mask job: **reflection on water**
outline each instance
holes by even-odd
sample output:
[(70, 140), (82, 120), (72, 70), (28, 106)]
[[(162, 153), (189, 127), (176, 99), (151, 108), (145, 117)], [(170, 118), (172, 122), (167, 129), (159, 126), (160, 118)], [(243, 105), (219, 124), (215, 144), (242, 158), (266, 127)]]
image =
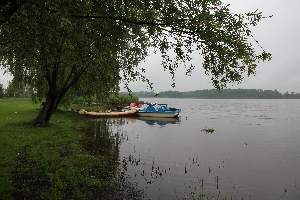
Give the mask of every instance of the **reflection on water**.
[[(262, 199), (266, 200), (289, 199), (300, 199), (300, 163), (299, 159), (300, 147), (300, 100), (210, 100), (188, 99), (156, 99), (157, 102), (162, 102), (182, 109), (181, 119), (164, 119), (164, 120), (136, 118), (110, 119), (104, 127), (94, 120), (90, 122), (89, 134), (85, 146), (92, 153), (102, 154), (112, 157), (116, 164), (118, 159), (126, 180), (131, 182), (137, 188), (144, 191), (143, 195), (136, 199)], [(101, 140), (101, 136), (96, 130), (104, 130), (106, 144)], [(208, 134), (200, 130), (214, 128), (213, 134)], [(101, 147), (105, 147), (111, 150), (105, 150)]]
[(181, 117), (171, 118), (166, 118), (150, 117), (141, 117), (140, 115), (137, 119), (145, 122), (149, 125), (151, 126), (152, 124), (152, 126), (157, 125), (162, 126), (162, 127), (168, 124), (179, 124), (181, 120)]
[(98, 176), (101, 179), (107, 180), (107, 178), (111, 178), (111, 183), (110, 188), (104, 189), (99, 189), (97, 199), (141, 199), (143, 195), (142, 191), (135, 188), (133, 184), (129, 182), (125, 172), (128, 160), (124, 159), (121, 164), (119, 161), (119, 147), (121, 143), (127, 139), (127, 135), (125, 131), (122, 131), (119, 127), (126, 123), (135, 121), (136, 120), (131, 118), (125, 119), (112, 119), (100, 118), (87, 121), (83, 130), (84, 136), (81, 144), (84, 149), (90, 154), (94, 156), (103, 158), (103, 162), (108, 162), (104, 165), (109, 167)]
[(84, 138), (82, 142), (82, 147), (90, 153), (90, 154), (95, 155), (104, 156), (108, 158), (113, 161), (117, 161), (119, 156), (119, 145), (121, 141), (125, 139), (124, 137), (124, 133), (117, 132), (113, 132), (111, 129), (111, 125), (119, 125), (123, 123), (124, 123), (124, 121), (118, 120), (96, 119), (94, 120), (87, 121), (86, 126), (84, 132)]
[[(126, 173), (130, 176), (130, 182), (137, 182), (140, 189), (144, 189), (147, 199), (207, 199), (211, 198), (224, 199), (300, 199), (300, 163), (299, 159), (300, 147), (300, 100), (213, 100), (188, 99), (156, 99), (157, 102), (163, 102), (176, 107), (182, 108), (180, 123), (170, 123), (161, 127), (157, 122), (147, 123), (142, 120), (137, 120), (133, 123), (127, 123), (122, 126), (127, 132), (127, 140), (120, 145), (120, 159), (138, 160), (138, 163), (128, 164)], [(207, 134), (200, 130), (214, 128), (214, 134)]]

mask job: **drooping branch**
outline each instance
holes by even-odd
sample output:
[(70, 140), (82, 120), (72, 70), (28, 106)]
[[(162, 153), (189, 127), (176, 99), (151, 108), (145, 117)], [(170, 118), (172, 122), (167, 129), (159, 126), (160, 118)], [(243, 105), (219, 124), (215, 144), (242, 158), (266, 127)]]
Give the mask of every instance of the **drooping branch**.
[(84, 72), (88, 67), (88, 66), (85, 67), (81, 70), (78, 72), (76, 74), (72, 80), (70, 81), (69, 79), (70, 83), (66, 82), (65, 86), (64, 84), (63, 92), (66, 92), (67, 91), (77, 82)]
[[(76, 1), (67, 0), (63, 1), (51, 0), (36, 1), (32, 0), (0, 0), (0, 15), (4, 13), (2, 2), (22, 2), (19, 8), (15, 7), (14, 15), (1, 26), (4, 17), (0, 16), (0, 42), (7, 44), (0, 52), (0, 58), (3, 62), (9, 59), (13, 71), (15, 66), (20, 72), (15, 72), (17, 78), (26, 77), (37, 92), (33, 95), (41, 100), (49, 95), (49, 101), (41, 114), (45, 119), (39, 118), (38, 123), (43, 123), (50, 119), (53, 111), (62, 99), (67, 103), (76, 95), (81, 95), (88, 98), (96, 94), (98, 99), (106, 96), (118, 86), (120, 80), (128, 82), (136, 80), (146, 81), (152, 90), (152, 85), (143, 73), (139, 73), (138, 65), (147, 55), (152, 48), (162, 54), (162, 67), (170, 72), (174, 81), (175, 70), (182, 64), (186, 65), (191, 61), (193, 52), (198, 51), (204, 61), (198, 65), (205, 69), (205, 73), (211, 76), (213, 85), (218, 89), (224, 88), (227, 83), (241, 80), (241, 74), (247, 71), (248, 75), (254, 73), (257, 61), (269, 58), (269, 54), (256, 55), (255, 50), (248, 42), (248, 38), (253, 38), (249, 26), (254, 25), (261, 19), (260, 13), (233, 15), (219, 0), (215, 1), (210, 0), (192, 1), (182, 0), (152, 1), (118, 0), (114, 1), (104, 0), (86, 1), (82, 0)], [(195, 67), (186, 67), (188, 74)], [(120, 71), (124, 71), (122, 77)]]
[(144, 25), (161, 26), (168, 26), (172, 25), (169, 23), (165, 23), (161, 20), (156, 20), (156, 22), (147, 21), (139, 20), (133, 20), (121, 17), (117, 17), (106, 15), (101, 16), (101, 15), (96, 16), (92, 16), (74, 15), (70, 15), (75, 18), (92, 19), (108, 19), (116, 21), (120, 21), (137, 25)]

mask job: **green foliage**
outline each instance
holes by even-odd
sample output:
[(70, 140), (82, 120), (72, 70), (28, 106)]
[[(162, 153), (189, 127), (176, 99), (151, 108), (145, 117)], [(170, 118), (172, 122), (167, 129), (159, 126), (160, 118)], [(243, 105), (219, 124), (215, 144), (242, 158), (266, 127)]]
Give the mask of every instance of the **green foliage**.
[(0, 98), (4, 95), (4, 91), (3, 84), (0, 84)]
[[(38, 111), (29, 98), (5, 98), (0, 101), (0, 106), (2, 113), (0, 116), (0, 148), (1, 152), (0, 157), (0, 193), (2, 199), (47, 199), (51, 200), (66, 199), (93, 199), (98, 198), (103, 195), (105, 199), (117, 199), (115, 198), (105, 198), (105, 195), (113, 195), (117, 191), (121, 195), (120, 189), (115, 184), (126, 186), (123, 182), (119, 182), (113, 178), (117, 173), (118, 162), (110, 160), (109, 152), (114, 152), (114, 159), (118, 159), (118, 140), (109, 136), (113, 134), (106, 132), (111, 129), (104, 125), (98, 128), (98, 133), (105, 133), (103, 137), (106, 142), (110, 142), (107, 150), (102, 146), (98, 148), (106, 152), (103, 154), (96, 152), (92, 153), (84, 147), (90, 147), (92, 141), (96, 141), (93, 134), (86, 144), (82, 142), (83, 136), (80, 132), (81, 128), (86, 125), (87, 117), (82, 117), (70, 112), (58, 110), (53, 116), (52, 124), (34, 127), (30, 126), (29, 122), (34, 118)], [(100, 137), (96, 138), (98, 143)]]
[(25, 87), (19, 87), (18, 84), (16, 86), (16, 81), (10, 81), (8, 86), (6, 90), (6, 95), (4, 96), (9, 97), (30, 97), (30, 92), (28, 91), (28, 87), (24, 86)]
[[(158, 95), (154, 92), (140, 91), (138, 92), (132, 92), (133, 95), (140, 97), (154, 97)], [(124, 94), (126, 94), (125, 92)]]
[[(96, 8), (100, 10), (95, 10), (93, 2), (71, 1), (62, 3), (58, 2), (54, 3), (44, 0), (37, 3), (29, 1), (19, 11), (21, 14), (13, 16), (8, 23), (2, 25), (1, 34), (1, 41), (5, 41), (4, 47), (0, 54), (5, 69), (10, 71), (14, 76), (14, 80), (21, 88), (28, 84), (32, 89), (31, 94), (35, 101), (41, 101), (53, 86), (55, 90), (69, 93), (65, 95), (65, 100), (61, 103), (67, 103), (74, 93), (80, 92), (83, 95), (90, 97), (95, 95), (100, 99), (108, 95), (109, 92), (116, 91), (120, 80), (119, 72), (123, 68), (131, 73), (132, 67), (136, 66), (139, 62), (146, 54), (146, 50), (144, 50), (144, 37), (140, 34), (133, 35), (126, 25), (122, 25), (118, 22), (107, 19), (106, 20), (78, 19), (71, 16), (75, 13), (82, 15), (91, 14), (95, 12), (108, 15), (109, 10), (103, 5)], [(7, 30), (15, 30), (12, 32)], [(74, 89), (70, 88), (74, 85)]]
[(96, 102), (97, 102), (98, 106), (99, 104), (104, 106), (111, 105), (115, 105), (128, 104), (134, 102), (138, 102), (139, 100), (137, 96), (130, 95), (126, 94), (111, 94), (107, 97), (102, 99), (102, 101), (97, 100), (95, 97), (86, 99), (82, 96), (80, 96), (74, 97), (72, 103), (75, 104), (86, 104), (91, 105)]
[[(13, 6), (1, 25), (0, 34), (0, 64), (4, 70), (13, 73), (15, 85), (21, 88), (28, 85), (34, 102), (40, 102), (46, 98), (47, 106), (53, 106), (40, 111), (54, 110), (58, 104), (68, 105), (72, 101), (73, 97), (78, 95), (101, 101), (111, 93), (117, 92), (120, 81), (124, 82), (129, 91), (128, 83), (137, 80), (146, 81), (152, 90), (152, 84), (143, 74), (146, 69), (140, 69), (138, 64), (147, 56), (150, 50), (161, 53), (163, 60), (161, 64), (164, 69), (169, 71), (174, 81), (171, 86), (175, 86), (174, 74), (179, 65), (183, 64), (186, 68), (186, 74), (190, 75), (194, 67), (203, 67), (206, 74), (211, 76), (213, 86), (218, 90), (224, 89), (229, 82), (241, 82), (244, 72), (248, 75), (254, 74), (258, 62), (271, 59), (271, 55), (263, 50), (257, 53), (252, 43), (260, 47), (258, 42), (252, 38), (251, 26), (256, 26), (259, 21), (264, 18), (260, 12), (255, 12), (243, 14), (232, 14), (229, 9), (229, 5), (223, 3), (219, 0), (179, 0), (162, 1), (156, 0), (151, 1), (145, 0), (118, 0), (114, 1), (106, 0), (97, 1), (81, 0), (52, 1), (46, 0), (35, 1), (27, 0)], [(191, 54), (196, 50), (204, 60), (199, 66), (187, 65), (192, 58)], [(52, 112), (46, 114), (51, 116)]]
[[(94, 98), (86, 99), (82, 96), (74, 98), (72, 103), (71, 108), (75, 110), (85, 109), (87, 111), (103, 111), (107, 110), (116, 109), (116, 106), (121, 106), (128, 105), (133, 102), (138, 103), (140, 99), (136, 96), (125, 94), (111, 94), (106, 98), (99, 102), (99, 99), (98, 101)], [(65, 107), (68, 108), (70, 107)]]
[(118, 105), (127, 104), (134, 103), (132, 102), (138, 103), (139, 100), (137, 96), (128, 95), (120, 94), (114, 95), (116, 94), (113, 94), (109, 96), (109, 103), (111, 104)]

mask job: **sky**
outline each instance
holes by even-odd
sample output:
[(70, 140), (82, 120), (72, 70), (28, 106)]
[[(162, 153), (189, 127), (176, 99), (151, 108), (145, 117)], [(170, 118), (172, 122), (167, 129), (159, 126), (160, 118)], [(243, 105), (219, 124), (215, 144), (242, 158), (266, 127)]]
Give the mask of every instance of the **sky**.
[[(300, 56), (297, 55), (300, 54), (300, 14), (299, 10), (300, 6), (300, 0), (223, 0), (224, 3), (230, 4), (231, 13), (244, 13), (257, 10), (262, 12), (264, 16), (268, 16), (273, 15), (273, 17), (264, 19), (258, 23), (256, 27), (252, 28), (254, 38), (260, 42), (266, 52), (272, 53), (272, 60), (268, 62), (262, 62), (258, 64), (255, 76), (245, 77), (241, 84), (229, 84), (227, 88), (235, 89), (239, 88), (246, 89), (250, 89), (277, 90), (282, 93), (289, 92), (293, 92), (300, 93)], [(214, 89), (209, 76), (205, 75), (201, 65), (201, 58), (197, 53), (193, 57), (193, 63), (199, 66), (193, 70), (192, 76), (186, 76), (184, 66), (180, 66), (176, 72), (175, 79), (176, 87), (172, 89), (171, 84), (173, 83), (169, 72), (163, 70), (163, 68), (160, 64), (161, 60), (159, 55), (151, 54), (140, 66), (146, 69), (145, 75), (153, 83), (154, 91), (158, 92), (171, 90), (176, 91), (190, 91), (206, 89)], [(147, 88), (147, 84), (139, 81), (130, 84), (129, 86), (132, 91), (152, 91)], [(2, 75), (3, 72), (0, 71), (0, 84), (3, 84), (4, 88), (7, 87), (7, 83), (12, 77), (8, 75)], [(121, 83), (121, 91), (126, 91)]]
[[(262, 62), (258, 64), (255, 76), (245, 77), (241, 84), (229, 84), (227, 88), (235, 89), (239, 88), (246, 89), (250, 89), (277, 90), (282, 93), (289, 92), (293, 92), (300, 93), (300, 33), (300, 14), (299, 10), (300, 6), (300, 0), (223, 0), (224, 3), (230, 4), (230, 8), (233, 13), (244, 13), (257, 10), (262, 12), (264, 16), (274, 16), (271, 18), (263, 19), (256, 27), (252, 28), (254, 38), (260, 42), (266, 52), (272, 53), (272, 60), (268, 62)], [(144, 60), (146, 61), (140, 65), (147, 70), (146, 75), (153, 84), (155, 92), (168, 91), (168, 90), (177, 91), (190, 91), (206, 89), (213, 89), (210, 77), (204, 74), (204, 70), (200, 67), (202, 62), (199, 56), (195, 55), (193, 63), (198, 64), (198, 67), (193, 71), (192, 76), (186, 76), (183, 65), (176, 73), (175, 80), (176, 85), (175, 89), (171, 87), (172, 82), (170, 74), (160, 66), (160, 57), (157, 55), (153, 55)], [(140, 82), (136, 82), (129, 85), (132, 91), (147, 91), (147, 84)], [(122, 87), (121, 90), (126, 91)]]

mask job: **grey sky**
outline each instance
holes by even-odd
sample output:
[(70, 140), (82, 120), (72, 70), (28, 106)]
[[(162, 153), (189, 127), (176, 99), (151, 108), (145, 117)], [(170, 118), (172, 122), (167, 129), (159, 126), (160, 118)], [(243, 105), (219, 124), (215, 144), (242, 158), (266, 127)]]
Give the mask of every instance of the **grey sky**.
[[(264, 48), (264, 50), (273, 54), (273, 58), (270, 62), (260, 63), (257, 68), (257, 72), (256, 76), (245, 77), (242, 83), (238, 85), (228, 85), (228, 88), (237, 88), (273, 90), (276, 89), (283, 93), (287, 91), (300, 93), (300, 56), (297, 55), (300, 53), (300, 36), (299, 32), (300, 26), (300, 11), (299, 13), (300, 4), (300, 0), (288, 0), (284, 1), (280, 0), (223, 0), (223, 2), (231, 4), (230, 9), (235, 13), (243, 13), (258, 10), (262, 12), (264, 16), (268, 16), (273, 15), (273, 17), (261, 21), (257, 26), (252, 29), (254, 37)], [(185, 71), (183, 66), (178, 69), (175, 77), (176, 81), (176, 88), (171, 87), (172, 81), (169, 72), (164, 72), (160, 64), (160, 57), (157, 55), (153, 55), (148, 58), (140, 65), (147, 70), (146, 75), (153, 84), (155, 92), (171, 90), (184, 91), (188, 91), (206, 89), (212, 89), (212, 85), (210, 81), (210, 77), (205, 75), (203, 70), (200, 65), (202, 61), (196, 53), (192, 63), (199, 63), (199, 67), (194, 70), (191, 77), (185, 75)], [(130, 84), (131, 91), (146, 91), (148, 86), (144, 83), (140, 81)], [(0, 73), (0, 83), (7, 87), (7, 81), (11, 78)], [(121, 86), (121, 91), (126, 91)]]
[(9, 82), (12, 78), (12, 76), (8, 74), (3, 75), (3, 70), (0, 69), (0, 84), (3, 84), (3, 87), (6, 88), (7, 88), (8, 84), (8, 80)]
[[(265, 51), (273, 54), (273, 58), (270, 62), (260, 63), (257, 68), (256, 76), (245, 77), (242, 83), (238, 85), (228, 85), (228, 88), (261, 89), (268, 90), (272, 90), (276, 89), (283, 93), (287, 91), (300, 93), (300, 55), (300, 40), (299, 36), (300, 22), (300, 11), (299, 13), (300, 4), (300, 0), (288, 0), (284, 1), (280, 0), (224, 0), (223, 2), (231, 4), (230, 9), (235, 13), (244, 13), (258, 9), (265, 16), (273, 15), (273, 17), (262, 20), (258, 25), (252, 29), (254, 37), (263, 46)], [(176, 88), (170, 86), (172, 83), (171, 78), (168, 72), (164, 72), (160, 64), (160, 60), (159, 56), (155, 55), (146, 59), (146, 61), (140, 65), (147, 70), (146, 76), (153, 82), (155, 92), (172, 90), (183, 91), (188, 91), (206, 89), (212, 89), (212, 85), (208, 76), (204, 75), (204, 71), (199, 67), (195, 69), (191, 77), (186, 76), (183, 67), (176, 72)], [(136, 82), (129, 85), (132, 91), (146, 91), (146, 84), (141, 82)], [(193, 63), (202, 63), (200, 59), (195, 56)]]

